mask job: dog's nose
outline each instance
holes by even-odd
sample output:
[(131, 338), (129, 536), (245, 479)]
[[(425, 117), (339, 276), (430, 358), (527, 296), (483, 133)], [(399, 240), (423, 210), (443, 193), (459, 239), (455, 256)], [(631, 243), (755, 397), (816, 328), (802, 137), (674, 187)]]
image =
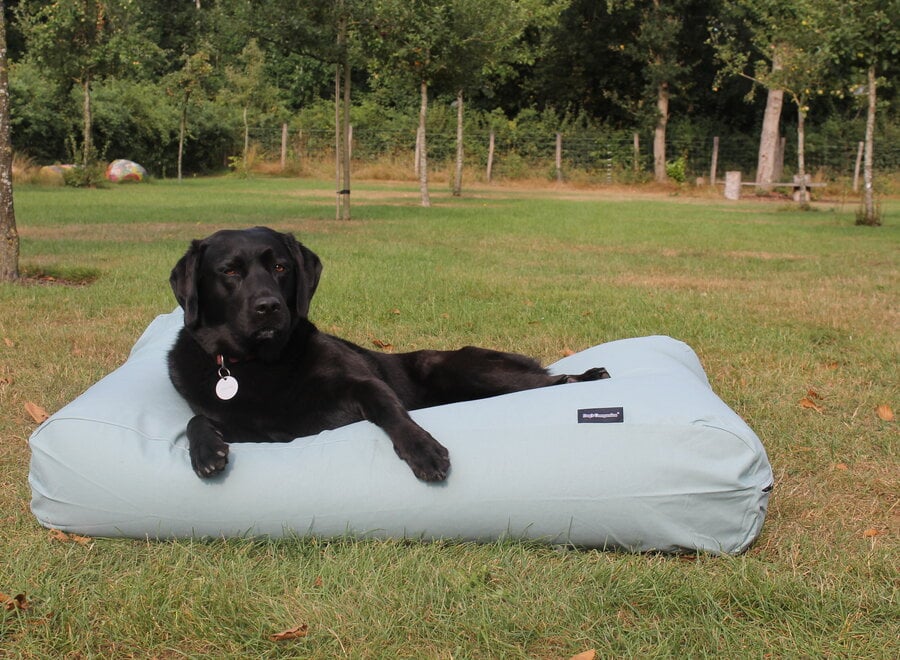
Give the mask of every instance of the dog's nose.
[(271, 297), (262, 298), (256, 301), (254, 308), (254, 310), (258, 316), (266, 316), (278, 313), (281, 309), (281, 301), (273, 296)]

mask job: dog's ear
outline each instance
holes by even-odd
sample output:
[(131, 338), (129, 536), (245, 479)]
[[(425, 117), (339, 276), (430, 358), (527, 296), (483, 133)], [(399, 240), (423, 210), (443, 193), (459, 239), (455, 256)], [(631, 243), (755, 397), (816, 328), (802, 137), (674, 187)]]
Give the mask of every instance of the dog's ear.
[(297, 241), (292, 234), (283, 234), (284, 241), (293, 258), (296, 272), (295, 312), (301, 317), (307, 317), (311, 300), (317, 288), (323, 267), (321, 261), (317, 255), (308, 248)]
[(203, 242), (194, 239), (185, 255), (177, 262), (170, 275), (170, 285), (179, 304), (184, 309), (184, 325), (190, 329), (195, 329), (200, 323), (198, 286), (199, 270), (203, 249)]

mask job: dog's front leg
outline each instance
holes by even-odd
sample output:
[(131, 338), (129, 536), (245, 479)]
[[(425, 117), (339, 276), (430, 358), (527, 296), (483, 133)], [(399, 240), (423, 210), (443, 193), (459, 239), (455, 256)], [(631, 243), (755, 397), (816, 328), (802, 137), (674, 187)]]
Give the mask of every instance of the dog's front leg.
[(371, 379), (363, 379), (351, 384), (349, 391), (355, 402), (360, 408), (364, 417), (384, 430), (389, 437), (398, 456), (408, 464), (417, 478), (424, 481), (442, 481), (447, 477), (450, 468), (449, 451), (411, 418), (394, 391), (382, 381)]
[(202, 478), (208, 478), (214, 476), (224, 470), (228, 461), (229, 446), (224, 440), (222, 432), (210, 418), (202, 415), (197, 415), (191, 419), (187, 426), (187, 434), (192, 467), (196, 474)]

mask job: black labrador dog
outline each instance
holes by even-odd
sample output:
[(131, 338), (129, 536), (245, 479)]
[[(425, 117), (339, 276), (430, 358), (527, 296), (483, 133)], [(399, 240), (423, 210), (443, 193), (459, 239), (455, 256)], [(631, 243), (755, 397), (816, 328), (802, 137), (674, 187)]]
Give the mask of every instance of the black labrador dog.
[(445, 480), (450, 467), (448, 450), (409, 417), (408, 410), (486, 397), (545, 386), (610, 377), (604, 368), (594, 368), (578, 376), (550, 375), (537, 362), (525, 356), (473, 347), (452, 351), (423, 350), (397, 354), (375, 352), (319, 331), (306, 317), (323, 268), (318, 256), (290, 235), (260, 227), (244, 230), (224, 230), (193, 243), (171, 272), (170, 283), (184, 314), (184, 324), (168, 357), (170, 379), (195, 413), (187, 428), (192, 468), (201, 477), (212, 477), (227, 465), (230, 441), (286, 441), (365, 419), (381, 427), (388, 435), (398, 456), (408, 463), (416, 477), (427, 482)]

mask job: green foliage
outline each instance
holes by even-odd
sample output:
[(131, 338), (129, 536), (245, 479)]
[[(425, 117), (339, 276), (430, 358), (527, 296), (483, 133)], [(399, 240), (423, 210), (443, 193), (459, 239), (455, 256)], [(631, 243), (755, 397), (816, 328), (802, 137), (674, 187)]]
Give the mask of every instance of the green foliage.
[(77, 188), (99, 188), (106, 187), (108, 183), (105, 176), (105, 165), (98, 163), (94, 163), (88, 166), (84, 166), (78, 165), (74, 167), (63, 170), (63, 179), (66, 186)]
[(11, 125), (13, 142), (16, 150), (26, 153), (41, 162), (50, 163), (62, 161), (66, 157), (65, 141), (72, 128), (73, 109), (67, 104), (67, 96), (61, 93), (60, 86), (43, 74), (40, 68), (33, 62), (26, 61), (12, 64), (9, 71)]
[[(176, 7), (167, 0), (73, 0), (69, 2), (15, 2), (13, 26), (21, 58), (11, 68), (12, 119), (14, 147), (46, 164), (67, 159), (72, 139), (83, 134), (83, 99), (71, 89), (88, 77), (95, 92), (94, 141), (98, 155), (130, 154), (157, 174), (174, 173), (181, 113), (187, 109), (184, 167), (195, 173), (225, 168), (228, 158), (243, 149), (245, 131), (270, 130), (275, 135), (282, 120), (303, 131), (311, 152), (325, 155), (332, 147), (334, 64), (346, 52), (353, 65), (353, 118), (356, 158), (393, 157), (412, 149), (418, 106), (417, 79), (426, 74), (430, 83), (429, 153), (438, 163), (452, 156), (455, 114), (449, 104), (460, 87), (466, 92), (466, 132), (477, 137), (465, 155), (469, 162), (485, 163), (487, 133), (493, 125), (499, 140), (528, 164), (552, 158), (553, 136), (559, 130), (567, 141), (582, 140), (580, 168), (632, 170), (633, 158), (625, 144), (633, 131), (645, 132), (655, 119), (654, 86), (666, 77), (672, 90), (669, 148), (680, 154), (687, 143), (727, 136), (742, 144), (757, 140), (760, 98), (744, 101), (751, 82), (732, 76), (738, 69), (747, 76), (767, 73), (757, 63), (769, 61), (764, 40), (786, 32), (796, 37), (792, 59), (804, 73), (824, 66), (828, 74), (823, 84), (794, 74), (798, 105), (810, 108), (809, 142), (814, 149), (826, 115), (855, 126), (862, 66), (874, 57), (879, 66), (880, 134), (891, 135), (897, 118), (896, 71), (897, 31), (888, 29), (899, 0), (774, 1), (677, 0), (655, 4), (630, 0), (512, 1), (443, 0), (439, 2), (288, 0), (181, 2)], [(877, 163), (897, 161), (889, 141), (881, 138), (874, 154)], [(735, 53), (735, 62), (714, 58), (713, 42)], [(126, 109), (126, 118), (113, 111), (117, 96)], [(342, 24), (348, 37), (344, 48), (337, 45)]]
[[(444, 197), (425, 216), (409, 199), (411, 186), (359, 185), (354, 223), (333, 223), (329, 181), (226, 178), (93, 190), (17, 188), (17, 211), (28, 230), (22, 257), (26, 272), (68, 277), (90, 263), (91, 285), (0, 286), (0, 401), (0, 511), (0, 586), (4, 595), (26, 594), (29, 610), (0, 610), (0, 654), (15, 658), (138, 657), (566, 658), (593, 648), (599, 657), (790, 657), (892, 658), (898, 656), (896, 499), (898, 470), (896, 423), (879, 420), (874, 408), (897, 401), (895, 340), (887, 334), (899, 306), (896, 263), (898, 201), (884, 200), (885, 227), (877, 230), (854, 226), (853, 206), (808, 214), (765, 203), (621, 195), (567, 189), (564, 195), (497, 186), (473, 199)], [(50, 539), (28, 510), (28, 435), (36, 428), (22, 406), (33, 401), (53, 413), (120, 364), (149, 321), (175, 307), (167, 275), (190, 241), (217, 229), (256, 224), (292, 228), (325, 260), (326, 268), (313, 305), (313, 321), (360, 343), (379, 336), (400, 350), (477, 344), (532, 354), (546, 363), (601, 341), (651, 334), (670, 334), (696, 348), (714, 391), (753, 427), (765, 445), (778, 479), (761, 540), (741, 557), (673, 557), (551, 548), (537, 544), (289, 539), (163, 541), (94, 539), (83, 545)], [(289, 642), (270, 642), (269, 635), (300, 624), (309, 625), (309, 636)], [(819, 394), (820, 412), (797, 405), (811, 388)]]
[(669, 178), (678, 183), (684, 183), (687, 179), (687, 157), (683, 155), (673, 161), (668, 161), (666, 164), (666, 173)]
[(100, 153), (108, 160), (124, 158), (138, 162), (150, 171), (160, 172), (171, 159), (173, 142), (177, 138), (178, 110), (174, 100), (165, 93), (158, 84), (147, 82), (136, 82), (120, 79), (111, 79), (96, 85), (94, 91), (94, 104), (95, 142)]

